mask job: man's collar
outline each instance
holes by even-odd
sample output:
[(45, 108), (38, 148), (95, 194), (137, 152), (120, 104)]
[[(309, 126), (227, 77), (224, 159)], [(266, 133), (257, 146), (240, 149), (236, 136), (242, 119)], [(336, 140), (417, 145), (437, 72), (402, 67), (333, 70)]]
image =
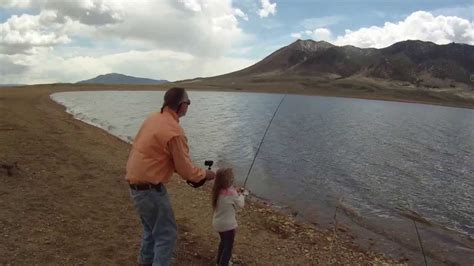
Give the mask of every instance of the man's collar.
[(179, 117), (177, 113), (173, 110), (167, 106), (165, 108), (164, 106), (163, 113), (168, 113), (170, 115), (179, 123)]

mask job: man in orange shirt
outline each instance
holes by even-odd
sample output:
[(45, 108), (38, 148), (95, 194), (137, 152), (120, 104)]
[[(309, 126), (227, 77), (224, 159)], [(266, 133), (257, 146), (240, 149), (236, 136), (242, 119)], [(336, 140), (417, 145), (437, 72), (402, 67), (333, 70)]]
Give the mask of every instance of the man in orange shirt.
[(160, 112), (152, 113), (143, 123), (134, 140), (129, 156), (126, 168), (126, 179), (130, 185), (130, 193), (144, 229), (141, 244), (138, 262), (145, 265), (170, 265), (173, 251), (176, 243), (177, 229), (171, 205), (164, 185), (168, 182), (174, 172), (178, 173), (183, 179), (197, 183), (203, 179), (210, 180), (215, 178), (214, 172), (196, 167), (192, 164), (189, 155), (189, 150), (184, 132), (179, 123), (179, 118), (186, 115), (190, 101), (184, 88), (170, 88), (165, 94), (163, 106)]

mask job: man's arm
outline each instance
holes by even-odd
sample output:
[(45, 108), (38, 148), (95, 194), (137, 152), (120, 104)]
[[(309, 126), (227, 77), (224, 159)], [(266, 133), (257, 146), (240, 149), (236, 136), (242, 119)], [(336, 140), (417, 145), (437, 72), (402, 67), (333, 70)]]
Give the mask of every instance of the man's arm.
[(184, 179), (190, 181), (194, 182), (198, 182), (205, 178), (206, 178), (206, 170), (194, 166), (191, 161), (189, 155), (189, 149), (186, 140), (184, 136), (176, 136), (171, 139), (168, 143), (168, 148), (172, 156), (176, 172)]

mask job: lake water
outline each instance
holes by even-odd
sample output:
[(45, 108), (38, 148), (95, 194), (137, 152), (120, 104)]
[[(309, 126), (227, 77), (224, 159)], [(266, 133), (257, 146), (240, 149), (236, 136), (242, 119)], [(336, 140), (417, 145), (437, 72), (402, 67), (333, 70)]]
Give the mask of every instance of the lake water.
[[(355, 99), (311, 96), (287, 95), (275, 117), (265, 138), (247, 182), (247, 187), (257, 196), (288, 207), (300, 216), (310, 220), (329, 220), (337, 202), (352, 214), (368, 221), (385, 221), (376, 223), (389, 230), (404, 219), (399, 214), (408, 210), (440, 227), (458, 232), (470, 237), (474, 237), (474, 110), (417, 104)], [(216, 161), (218, 166), (231, 166), (235, 168), (237, 182), (242, 185), (265, 130), (283, 95), (275, 94), (214, 92), (190, 92), (191, 105), (187, 116), (181, 119), (181, 123), (189, 139), (192, 157), (196, 164), (202, 165), (204, 160), (209, 159)], [(163, 92), (97, 92), (57, 92), (50, 97), (65, 106), (77, 118), (100, 127), (125, 140), (132, 141), (143, 119), (151, 112), (158, 110), (162, 105)]]

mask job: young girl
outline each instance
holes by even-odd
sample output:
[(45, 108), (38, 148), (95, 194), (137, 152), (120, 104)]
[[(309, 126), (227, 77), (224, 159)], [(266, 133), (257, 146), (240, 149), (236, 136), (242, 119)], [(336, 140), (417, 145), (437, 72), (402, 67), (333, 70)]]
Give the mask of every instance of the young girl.
[(212, 205), (214, 210), (213, 219), (213, 226), (220, 236), (220, 242), (218, 250), (217, 263), (219, 265), (228, 265), (231, 257), (237, 223), (235, 215), (235, 211), (237, 207), (242, 207), (244, 206), (246, 191), (241, 191), (242, 193), (237, 192), (233, 185), (234, 175), (231, 168), (221, 168), (216, 173), (212, 194)]

